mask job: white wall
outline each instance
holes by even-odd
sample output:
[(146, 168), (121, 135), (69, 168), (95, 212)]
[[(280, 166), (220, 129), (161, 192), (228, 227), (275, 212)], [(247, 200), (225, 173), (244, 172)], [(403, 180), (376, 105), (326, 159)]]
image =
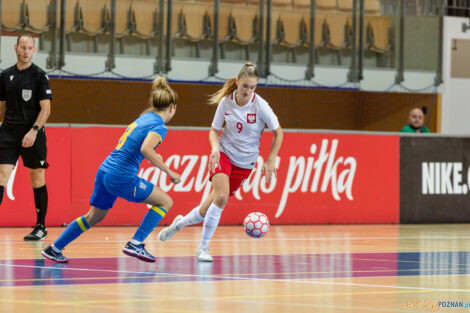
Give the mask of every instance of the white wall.
[[(303, 81), (306, 65), (278, 64), (273, 64), (271, 70), (274, 75), (267, 80), (269, 84), (286, 84), (275, 75), (290, 80), (300, 80), (293, 83), (305, 86), (328, 86), (359, 87), (364, 90), (375, 91), (385, 91), (395, 82), (396, 69), (364, 69), (364, 80), (357, 86), (346, 84), (346, 79), (349, 69), (345, 66), (316, 66), (314, 82)], [(86, 76), (92, 74), (104, 72), (107, 56), (103, 54), (90, 54), (68, 53), (65, 60), (64, 75), (68, 72)], [(115, 61), (116, 65), (114, 72), (127, 77), (138, 78), (152, 78), (153, 72), (155, 57), (138, 56), (118, 56)], [(192, 59), (172, 59), (172, 71), (168, 74), (168, 78), (175, 80), (195, 81), (204, 79), (208, 77), (209, 60)], [(417, 90), (432, 85), (434, 81), (435, 72), (429, 71), (406, 71), (403, 85), (411, 89)], [(1, 38), (0, 70), (15, 64), (16, 58), (13, 47), (16, 37), (5, 36)], [(220, 61), (219, 66), (219, 72), (217, 76), (224, 79), (235, 76), (242, 65), (242, 61)], [(38, 52), (33, 61), (46, 71), (47, 52)], [(102, 73), (101, 77), (118, 77), (111, 73)], [(394, 88), (390, 91), (406, 91), (400, 88)], [(58, 71), (50, 74), (59, 75)]]
[(444, 82), (443, 86), (442, 103), (442, 133), (451, 134), (461, 134), (470, 135), (470, 79), (455, 78), (451, 78), (451, 45), (452, 39), (470, 39), (470, 29), (466, 32), (462, 32), (462, 23), (469, 23), (469, 18), (449, 17), (445, 17), (444, 22), (443, 51), (443, 78)]

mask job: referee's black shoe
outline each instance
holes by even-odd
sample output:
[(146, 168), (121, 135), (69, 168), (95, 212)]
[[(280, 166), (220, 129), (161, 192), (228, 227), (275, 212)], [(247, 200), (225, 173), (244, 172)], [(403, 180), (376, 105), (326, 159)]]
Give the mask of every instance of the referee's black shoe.
[(40, 224), (37, 224), (34, 228), (32, 232), (24, 237), (24, 240), (27, 241), (39, 241), (47, 237), (47, 230), (45, 226)]

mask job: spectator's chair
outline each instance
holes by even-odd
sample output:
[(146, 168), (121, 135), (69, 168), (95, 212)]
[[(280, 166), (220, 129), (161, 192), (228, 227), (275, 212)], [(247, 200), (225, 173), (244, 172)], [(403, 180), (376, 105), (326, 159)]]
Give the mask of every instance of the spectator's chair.
[(368, 16), (365, 21), (366, 27), (366, 49), (380, 54), (384, 53), (392, 49), (391, 48), (393, 47), (392, 38), (391, 18), (387, 16)]
[(245, 56), (246, 60), (250, 60), (249, 46), (257, 42), (259, 37), (259, 31), (258, 8), (257, 6), (250, 5), (242, 7), (237, 6), (232, 8), (230, 16), (229, 21), (231, 32), (231, 42), (238, 44), (245, 48)]
[(177, 30), (173, 38), (176, 39), (181, 39), (195, 44), (196, 52), (196, 57), (200, 58), (200, 49), (199, 44), (202, 40), (209, 39), (211, 36), (209, 12), (211, 8), (211, 4), (199, 2), (196, 3), (187, 2), (183, 3), (178, 3), (176, 7), (172, 8), (177, 10), (177, 22), (173, 21), (173, 26), (177, 26)]
[(340, 66), (341, 63), (341, 54), (342, 50), (351, 45), (351, 28), (350, 24), (348, 20), (348, 15), (341, 13), (332, 13), (326, 15), (325, 20), (323, 25), (325, 46), (330, 49), (337, 53), (337, 61)]
[(109, 32), (111, 21), (109, 8), (107, 5), (108, 0), (67, 0), (66, 5), (66, 34), (67, 50), (71, 52), (71, 35), (75, 33), (79, 33), (93, 38), (94, 53), (98, 51), (98, 47), (97, 36), (102, 35)]

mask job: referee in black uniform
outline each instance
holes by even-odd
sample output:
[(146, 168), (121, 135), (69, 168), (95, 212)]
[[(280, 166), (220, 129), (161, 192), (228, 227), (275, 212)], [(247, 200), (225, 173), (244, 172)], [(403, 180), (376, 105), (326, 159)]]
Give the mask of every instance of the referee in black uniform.
[(5, 70), (0, 74), (0, 116), (5, 109), (4, 121), (0, 127), (0, 205), (2, 201), (5, 187), (20, 155), (24, 165), (28, 170), (31, 178), (37, 215), (37, 221), (33, 231), (24, 237), (24, 240), (40, 240), (46, 237), (47, 233), (45, 223), (48, 201), (48, 195), (45, 180), (45, 169), (49, 166), (46, 159), (47, 154), (46, 139), (44, 126), (50, 114), (52, 97), (47, 74), (32, 62), (33, 55), (36, 51), (34, 37), (29, 33), (24, 33), (19, 36), (14, 47), (17, 57), (17, 64)]

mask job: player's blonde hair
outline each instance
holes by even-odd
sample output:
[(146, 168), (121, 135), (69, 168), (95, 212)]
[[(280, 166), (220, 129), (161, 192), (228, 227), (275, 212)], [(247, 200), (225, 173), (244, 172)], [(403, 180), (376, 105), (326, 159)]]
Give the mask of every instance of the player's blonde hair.
[(170, 87), (167, 81), (164, 77), (159, 77), (153, 80), (149, 101), (149, 106), (143, 113), (151, 112), (156, 110), (159, 111), (165, 110), (173, 104), (176, 105), (178, 100), (178, 96), (176, 92)]
[(226, 81), (223, 87), (215, 93), (210, 96), (209, 100), (209, 104), (218, 104), (222, 99), (224, 97), (230, 94), (237, 89), (236, 80), (238, 78), (239, 80), (244, 77), (253, 77), (259, 79), (259, 75), (258, 71), (255, 66), (251, 63), (247, 61), (242, 67), (237, 77), (237, 78), (232, 78)]

